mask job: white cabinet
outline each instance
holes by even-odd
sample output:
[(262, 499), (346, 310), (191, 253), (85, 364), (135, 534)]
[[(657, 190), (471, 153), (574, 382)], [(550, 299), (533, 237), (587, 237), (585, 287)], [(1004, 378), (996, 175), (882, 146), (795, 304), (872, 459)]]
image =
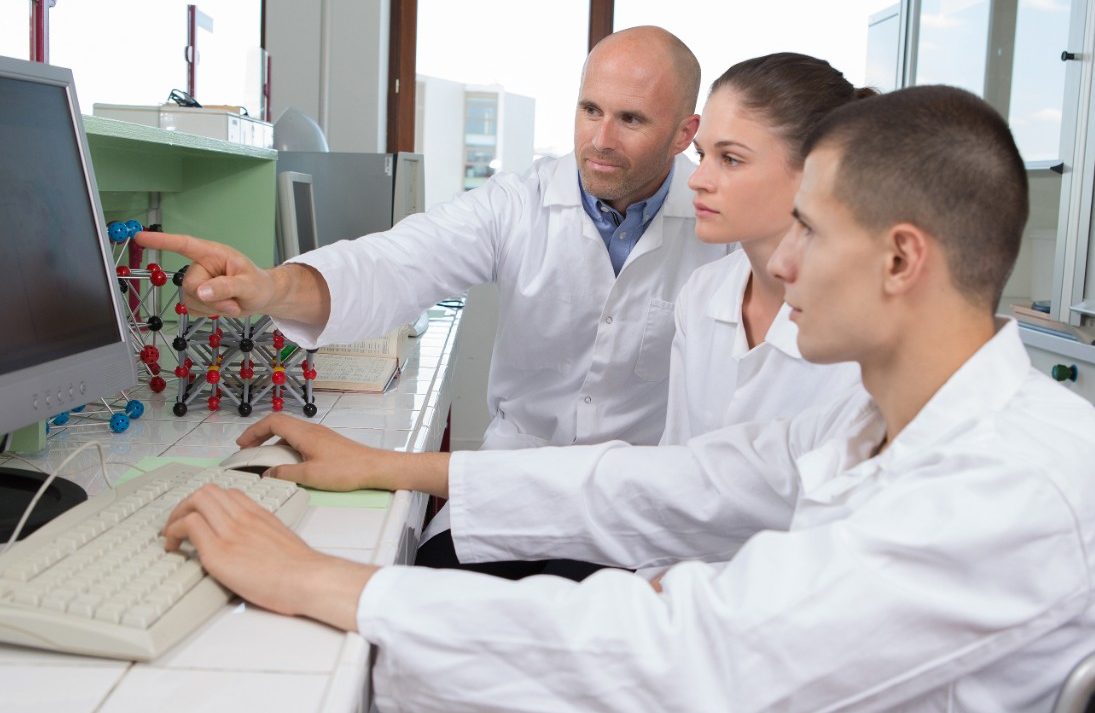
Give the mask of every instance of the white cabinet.
[(1024, 340), (1034, 368), (1058, 381), (1064, 386), (1090, 401), (1095, 402), (1095, 347), (1079, 344), (1048, 335), (1033, 333), (1027, 333)]

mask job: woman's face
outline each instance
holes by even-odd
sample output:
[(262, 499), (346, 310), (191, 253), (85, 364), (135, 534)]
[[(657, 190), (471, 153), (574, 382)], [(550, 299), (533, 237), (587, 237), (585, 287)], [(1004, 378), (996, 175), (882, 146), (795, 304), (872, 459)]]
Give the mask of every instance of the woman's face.
[(688, 183), (695, 194), (696, 235), (703, 241), (709, 243), (751, 242), (768, 238), (781, 238), (792, 225), (791, 211), (802, 171), (791, 167), (789, 147), (761, 113), (748, 110), (741, 104), (739, 94), (733, 88), (721, 88), (708, 98), (694, 143), (700, 158), (700, 164)]

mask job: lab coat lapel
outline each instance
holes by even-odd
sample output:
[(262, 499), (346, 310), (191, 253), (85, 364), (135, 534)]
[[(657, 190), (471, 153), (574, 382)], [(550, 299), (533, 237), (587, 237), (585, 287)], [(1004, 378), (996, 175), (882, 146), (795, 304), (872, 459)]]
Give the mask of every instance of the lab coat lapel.
[(551, 178), (547, 181), (541, 202), (544, 207), (557, 206), (576, 206), (581, 207), (581, 198), (576, 160), (574, 154), (570, 153), (556, 161)]
[(691, 222), (679, 218), (692, 218), (694, 214), (692, 206), (692, 193), (687, 184), (688, 179), (695, 167), (687, 158), (678, 155), (675, 160), (673, 179), (670, 184), (669, 191), (662, 206), (632, 250), (621, 271), (627, 270), (629, 265), (643, 256), (661, 249), (666, 240), (697, 240), (691, 229)]

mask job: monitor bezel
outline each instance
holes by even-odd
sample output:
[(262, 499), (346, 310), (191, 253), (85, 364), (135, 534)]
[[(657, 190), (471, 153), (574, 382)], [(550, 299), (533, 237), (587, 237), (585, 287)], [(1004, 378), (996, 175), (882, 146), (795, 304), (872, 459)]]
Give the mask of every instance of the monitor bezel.
[(114, 314), (115, 338), (110, 343), (0, 375), (0, 433), (7, 433), (45, 420), (55, 414), (119, 392), (135, 385), (137, 380), (133, 352), (130, 345), (129, 325), (124, 313), (109, 241), (106, 234), (104, 215), (72, 74), (68, 69), (0, 56), (0, 77), (55, 86), (63, 90), (68, 108), (97, 238), (100, 246), (101, 268), (107, 281)]

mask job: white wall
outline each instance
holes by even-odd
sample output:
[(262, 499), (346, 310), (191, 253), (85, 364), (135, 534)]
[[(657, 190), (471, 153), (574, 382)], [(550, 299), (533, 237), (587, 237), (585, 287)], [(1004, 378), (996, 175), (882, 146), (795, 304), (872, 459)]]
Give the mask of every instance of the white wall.
[(463, 192), (462, 174), (464, 163), (463, 151), (464, 131), (464, 85), (457, 82), (419, 75), (417, 79), (416, 100), (416, 114), (421, 116), (416, 137), (416, 152), (423, 154), (425, 165), (425, 196), (427, 209), (435, 205), (449, 201)]
[(505, 92), (502, 98), (502, 113), (500, 119), (502, 134), (500, 144), (502, 170), (522, 172), (532, 166), (534, 154), (535, 116), (536, 104), (534, 98)]
[[(329, 13), (329, 73), (327, 89), (326, 132), (331, 151), (366, 152), (383, 152), (386, 148), (389, 0), (325, 0)], [(294, 107), (318, 121), (321, 117), (321, 8), (324, 2), (300, 2), (296, 0), (266, 0), (266, 46), (272, 57), (271, 101), (275, 120), (287, 107)]]

